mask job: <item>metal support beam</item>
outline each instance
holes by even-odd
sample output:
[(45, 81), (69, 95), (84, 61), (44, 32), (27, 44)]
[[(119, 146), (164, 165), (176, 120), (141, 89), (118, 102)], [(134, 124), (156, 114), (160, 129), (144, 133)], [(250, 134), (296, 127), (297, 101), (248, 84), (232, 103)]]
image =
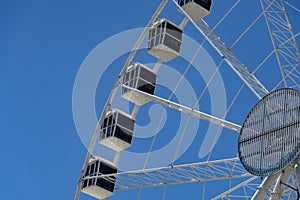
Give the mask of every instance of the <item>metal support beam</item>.
[(153, 71), (156, 73), (158, 72), (161, 66), (161, 64), (164, 62), (162, 60), (158, 60), (154, 67)]
[(115, 153), (113, 163), (116, 165), (114, 166), (118, 166), (119, 161), (121, 157), (122, 151), (117, 152)]
[(114, 174), (94, 176), (85, 178), (86, 179), (98, 177), (111, 181), (117, 180), (116, 185), (116, 190), (127, 190), (141, 188), (157, 187), (161, 186), (191, 183), (209, 181), (217, 181), (231, 179), (235, 179), (251, 177), (252, 175), (247, 172), (237, 158), (228, 159), (212, 161), (181, 165), (171, 166), (151, 169), (147, 169), (132, 171), (121, 172)]
[(234, 187), (231, 188), (225, 192), (213, 198), (212, 200), (222, 199), (226, 198), (226, 196), (239, 189), (242, 187), (246, 186), (248, 184), (253, 181), (257, 179), (257, 178), (259, 178), (254, 176), (250, 178), (243, 182), (239, 184)]
[(270, 191), (271, 186), (273, 185), (276, 180), (277, 180), (281, 173), (278, 173), (274, 174), (265, 178), (262, 184), (261, 184), (256, 192), (252, 198), (252, 200), (260, 200), (264, 199), (265, 195), (266, 197)]
[(201, 119), (205, 120), (214, 124), (225, 127), (226, 128), (234, 131), (240, 133), (241, 127), (242, 126), (227, 121), (223, 119), (219, 118), (213, 116), (186, 106), (180, 105), (182, 104), (175, 103), (171, 101), (152, 95), (149, 94), (139, 90), (123, 85), (122, 86), (122, 87), (130, 89), (147, 99), (173, 109)]
[(263, 9), (267, 25), (278, 62), (281, 72), (283, 80), (285, 87), (291, 87), (295, 86), (299, 87), (300, 81), (300, 56), (299, 49), (297, 45), (296, 38), (287, 13), (284, 0), (260, 0), (262, 8)]
[(234, 54), (231, 50), (221, 39), (207, 24), (203, 19), (200, 20), (195, 22), (189, 15), (189, 14), (182, 9), (178, 4), (176, 0), (172, 0), (175, 4), (181, 11), (192, 23), (196, 28), (205, 38), (220, 55), (228, 64), (233, 70), (245, 83), (256, 96), (260, 99), (265, 96), (268, 92), (268, 91), (259, 81), (253, 74), (252, 72), (248, 70), (245, 66)]
[(135, 118), (136, 118), (136, 116), (140, 108), (140, 106), (139, 105), (135, 105), (131, 114), (132, 117)]
[(190, 20), (186, 17), (185, 17), (179, 26), (179, 28), (184, 29), (185, 25), (186, 26), (189, 21)]
[(296, 175), (298, 186), (298, 190), (300, 190), (300, 156), (296, 159), (295, 163), (296, 165), (295, 169), (296, 167)]
[(271, 194), (271, 198), (270, 196), (269, 200), (278, 200), (282, 199), (284, 188), (285, 186), (281, 183), (288, 183), (289, 180), (293, 172), (293, 168), (289, 166), (280, 174), (279, 178), (278, 178), (272, 193)]

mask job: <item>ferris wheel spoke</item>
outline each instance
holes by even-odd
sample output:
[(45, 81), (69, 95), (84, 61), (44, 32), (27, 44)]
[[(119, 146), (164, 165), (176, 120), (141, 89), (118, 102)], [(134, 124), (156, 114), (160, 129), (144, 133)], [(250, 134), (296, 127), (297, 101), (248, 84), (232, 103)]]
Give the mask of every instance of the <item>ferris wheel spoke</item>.
[(293, 172), (293, 168), (289, 166), (289, 167), (286, 168), (283, 173), (281, 173), (279, 178), (278, 178), (273, 190), (272, 194), (271, 192), (271, 196), (270, 200), (276, 200), (282, 196), (284, 191), (284, 185), (281, 183), (287, 183), (291, 176)]
[(264, 179), (263, 183), (259, 186), (252, 199), (255, 200), (259, 200), (264, 199), (265, 196), (267, 196), (273, 184), (277, 179), (280, 175), (280, 173), (276, 173), (278, 174), (274, 174)]
[(196, 28), (207, 40), (228, 64), (246, 84), (251, 90), (259, 99), (266, 95), (268, 91), (259, 81), (253, 74), (252, 72), (248, 70), (245, 66), (234, 54), (231, 50), (220, 38), (206, 23), (204, 20), (194, 21), (178, 4), (176, 0), (172, 1), (178, 6), (182, 13), (184, 13), (186, 17), (188, 17), (193, 24)]
[(192, 116), (202, 119), (215, 124), (219, 126), (221, 126), (239, 133), (241, 128), (241, 126), (225, 120), (208, 114), (180, 104), (155, 96), (130, 87), (123, 85), (121, 86), (123, 87), (133, 91), (146, 99), (148, 99), (151, 101), (158, 103), (167, 107), (170, 108), (174, 109)]
[(239, 193), (239, 198), (249, 198), (248, 194), (247, 193), (248, 190), (244, 189), (247, 188), (252, 190), (252, 192), (256, 190), (256, 188), (249, 187), (249, 184), (258, 178), (258, 177), (253, 176), (245, 181), (233, 187), (221, 194), (213, 198), (212, 199), (212, 200), (223, 199), (230, 199), (230, 197), (234, 197), (232, 195), (232, 193), (240, 189), (242, 189), (242, 191), (240, 195)]
[(285, 2), (286, 4), (295, 10), (299, 13), (300, 13), (300, 10), (293, 5), (286, 1)]
[(87, 177), (87, 179), (96, 177), (104, 179), (110, 181), (117, 180), (116, 185), (116, 190), (125, 190), (141, 188), (145, 188), (162, 186), (171, 185), (193, 183), (197, 182), (212, 181), (218, 181), (228, 179), (234, 179), (250, 177), (252, 176), (244, 169), (240, 162), (238, 158), (232, 158), (234, 159), (229, 159), (213, 161), (182, 165), (173, 166), (151, 169), (146, 169), (134, 171), (123, 172), (115, 173), (117, 174), (102, 175), (91, 177)]

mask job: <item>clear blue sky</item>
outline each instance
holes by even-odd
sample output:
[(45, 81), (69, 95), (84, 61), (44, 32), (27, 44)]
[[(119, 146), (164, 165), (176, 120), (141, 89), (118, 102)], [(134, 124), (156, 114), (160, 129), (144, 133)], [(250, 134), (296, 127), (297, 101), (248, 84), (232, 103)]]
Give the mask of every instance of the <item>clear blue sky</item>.
[[(34, 200), (69, 200), (73, 198), (77, 181), (86, 152), (85, 148), (81, 142), (74, 124), (72, 110), (72, 98), (73, 86), (77, 72), (86, 56), (100, 43), (111, 36), (130, 29), (142, 27), (146, 25), (160, 1), (149, 1), (133, 0), (129, 1), (61, 0), (25, 0), (0, 1), (0, 89), (1, 93), (0, 106), (1, 135), (0, 148), (2, 180), (0, 186), (0, 199), (11, 200), (23, 199)], [(252, 70), (269, 52), (271, 45), (263, 17), (256, 27), (233, 49), (245, 64)], [(240, 4), (229, 18), (216, 30), (227, 44), (231, 44), (256, 16), (260, 11), (259, 0), (244, 2)], [(255, 104), (256, 98), (248, 89), (244, 89), (236, 105), (229, 114), (228, 118), (235, 123), (241, 124), (250, 108)], [(213, 155), (214, 158), (230, 158), (236, 154), (237, 142), (237, 136), (228, 131), (224, 130)], [(99, 82), (96, 98), (96, 112), (100, 113), (108, 96), (112, 84), (122, 66), (108, 70), (105, 78)], [(168, 188), (167, 199), (181, 199), (180, 193), (188, 194), (187, 199), (199, 199), (202, 189), (202, 185), (173, 186)], [(224, 65), (222, 72), (229, 103), (240, 86), (241, 82), (228, 66)], [(257, 75), (270, 90), (278, 80), (278, 70), (273, 58)], [(213, 26), (236, 1), (230, 0), (225, 2), (215, 0), (211, 16), (207, 17), (207, 21)], [(195, 162), (202, 160), (197, 157), (200, 144), (194, 142), (192, 146), (178, 163)], [(171, 3), (162, 15), (177, 23), (181, 20), (182, 16)], [(142, 199), (162, 199), (163, 187), (154, 190), (150, 189), (142, 191)], [(128, 200), (137, 198), (137, 191), (116, 192), (112, 199)], [(295, 32), (299, 32), (299, 13), (289, 8), (291, 20), (295, 28)], [(188, 25), (186, 34), (199, 41), (203, 39), (192, 26)], [(210, 47), (206, 45), (207, 49), (216, 62), (220, 59)], [(288, 0), (299, 9), (300, 5), (299, 0)], [(121, 57), (116, 63), (124, 63), (125, 57)], [(215, 193), (214, 189), (210, 188), (207, 194)], [(198, 136), (195, 141), (203, 140), (203, 136)], [(203, 87), (203, 80), (199, 80), (199, 87)], [(197, 84), (195, 77), (190, 79)], [(107, 51), (115, 51), (113, 47)], [(91, 198), (81, 196), (87, 200)]]

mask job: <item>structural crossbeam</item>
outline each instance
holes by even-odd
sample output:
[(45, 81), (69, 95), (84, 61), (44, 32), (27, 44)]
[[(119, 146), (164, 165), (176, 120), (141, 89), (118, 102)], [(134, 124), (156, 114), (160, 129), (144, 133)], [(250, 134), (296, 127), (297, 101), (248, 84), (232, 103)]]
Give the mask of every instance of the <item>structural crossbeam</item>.
[(274, 48), (285, 86), (286, 87), (299, 87), (300, 81), (300, 56), (299, 49), (297, 44), (295, 35), (287, 14), (284, 0), (260, 0), (264, 13), (269, 32), (271, 37)]
[(265, 96), (268, 92), (268, 91), (264, 86), (254, 75), (250, 70), (249, 71), (242, 62), (232, 51), (221, 39), (208, 25), (203, 19), (202, 19), (198, 21), (194, 21), (189, 14), (184, 11), (178, 4), (176, 0), (172, 0), (176, 5), (186, 17), (190, 18), (189, 19), (196, 28), (205, 38), (220, 55), (227, 63), (233, 70), (245, 83), (256, 96), (260, 99)]
[(148, 99), (153, 102), (155, 102), (165, 106), (179, 111), (187, 114), (204, 120), (210, 122), (219, 126), (222, 126), (226, 128), (234, 131), (240, 133), (241, 127), (241, 126), (236, 124), (217, 117), (208, 114), (180, 104), (158, 97), (154, 95), (151, 95), (147, 93), (141, 91), (127, 86), (126, 85), (122, 85), (122, 87), (129, 89), (137, 93), (141, 96), (143, 96), (143, 98)]
[(228, 159), (196, 163), (192, 164), (181, 165), (150, 169), (140, 170), (135, 171), (121, 172), (114, 174), (96, 176), (111, 181), (113, 181), (116, 177), (116, 190), (126, 190), (140, 188), (156, 187), (160, 186), (191, 183), (207, 181), (216, 181), (220, 180), (241, 178), (252, 177), (244, 168), (237, 157), (232, 159)]

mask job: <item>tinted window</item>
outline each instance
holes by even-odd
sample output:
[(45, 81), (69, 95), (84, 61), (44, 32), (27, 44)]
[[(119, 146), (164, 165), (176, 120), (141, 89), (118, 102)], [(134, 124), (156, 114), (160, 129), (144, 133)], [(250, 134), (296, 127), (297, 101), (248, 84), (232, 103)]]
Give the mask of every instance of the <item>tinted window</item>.
[(90, 165), (88, 165), (85, 173), (85, 176), (87, 176), (91, 173), (89, 173), (90, 167)]
[(152, 95), (153, 95), (155, 90), (155, 86), (151, 84), (147, 83), (143, 83), (145, 84), (140, 84), (142, 85), (138, 87), (138, 90), (148, 93)]
[(204, 8), (208, 10), (210, 10), (211, 4), (211, 0), (194, 0), (194, 2), (198, 4)]
[(98, 166), (99, 168), (99, 161), (97, 160), (95, 164), (95, 171), (94, 175), (97, 175), (99, 170)]
[(123, 141), (128, 143), (131, 144), (132, 139), (132, 135), (133, 133), (126, 131), (117, 126), (116, 129), (115, 133), (115, 137), (119, 138), (119, 139), (123, 140)]
[(132, 131), (133, 131), (134, 127), (134, 121), (130, 118), (119, 113), (118, 118), (118, 123), (119, 125), (124, 127)]
[(152, 38), (149, 42), (148, 45), (148, 50), (154, 47), (154, 43), (155, 39)]
[(92, 163), (90, 166), (90, 175), (94, 173), (95, 165), (95, 163)]
[(108, 165), (103, 162), (101, 162), (100, 167), (100, 173), (103, 174), (112, 174), (117, 173), (117, 169), (115, 169), (115, 168)]
[(167, 27), (166, 32), (176, 38), (181, 41), (182, 39), (182, 32), (184, 32), (180, 29), (169, 23), (167, 23)]
[(83, 188), (86, 188), (88, 185), (88, 180), (84, 180), (83, 184)]
[(114, 191), (115, 183), (115, 181), (111, 181), (101, 178), (99, 178), (96, 183), (96, 185), (109, 191), (112, 192)]
[(104, 131), (106, 132), (105, 137), (109, 137), (112, 136), (112, 126), (110, 126)]
[(107, 118), (105, 118), (101, 126), (101, 128), (105, 128), (107, 125)]
[(146, 69), (142, 68), (140, 68), (140, 77), (152, 83), (156, 82), (156, 75), (150, 71)]
[(180, 51), (181, 43), (177, 40), (173, 38), (168, 35), (165, 35), (164, 42), (165, 45), (169, 47), (175, 51), (179, 53)]
[(126, 72), (124, 82), (127, 82), (129, 79), (129, 73), (131, 72)]
[(112, 123), (112, 116), (109, 116), (108, 121), (108, 125), (109, 127)]

